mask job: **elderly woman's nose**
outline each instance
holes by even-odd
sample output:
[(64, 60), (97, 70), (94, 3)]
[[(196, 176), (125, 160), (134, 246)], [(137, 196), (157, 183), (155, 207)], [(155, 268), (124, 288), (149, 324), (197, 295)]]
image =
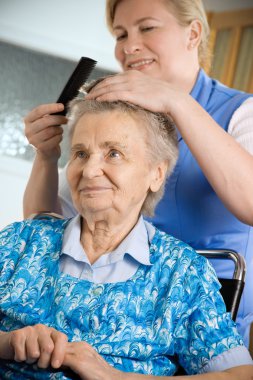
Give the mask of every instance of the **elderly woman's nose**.
[(83, 167), (83, 176), (89, 178), (103, 174), (104, 162), (104, 161), (101, 156), (101, 155), (97, 154), (99, 155), (90, 155), (89, 159), (88, 159)]

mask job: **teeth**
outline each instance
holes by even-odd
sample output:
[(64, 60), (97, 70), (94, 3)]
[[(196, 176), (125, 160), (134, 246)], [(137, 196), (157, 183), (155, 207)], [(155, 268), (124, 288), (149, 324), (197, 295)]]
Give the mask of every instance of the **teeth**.
[(134, 68), (138, 67), (143, 65), (152, 63), (153, 60), (142, 60), (144, 61), (140, 61), (132, 64), (129, 64), (129, 67)]

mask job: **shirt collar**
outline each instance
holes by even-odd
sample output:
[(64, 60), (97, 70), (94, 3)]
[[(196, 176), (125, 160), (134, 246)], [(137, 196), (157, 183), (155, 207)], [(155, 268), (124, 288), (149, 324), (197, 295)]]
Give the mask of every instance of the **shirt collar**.
[[(205, 110), (210, 94), (210, 84), (211, 80), (206, 74), (203, 69), (200, 68), (197, 77), (196, 81), (190, 93), (190, 94)], [(182, 138), (181, 134), (177, 128), (177, 134), (178, 140), (179, 142), (183, 139)]]
[(210, 96), (212, 89), (212, 79), (207, 75), (203, 69), (200, 69), (194, 86), (190, 94), (204, 109), (206, 109)]
[[(106, 255), (102, 255), (93, 265), (95, 267), (110, 264), (124, 259), (125, 253), (131, 256), (138, 262), (145, 265), (151, 265), (149, 257), (150, 255), (150, 251), (149, 246), (155, 232), (155, 228), (149, 223), (145, 221), (141, 215), (138, 222), (126, 237), (115, 250)], [(80, 215), (78, 215), (72, 219), (71, 219), (65, 230), (63, 240), (62, 251), (61, 253), (71, 257), (75, 260), (90, 263), (80, 242), (81, 224), (81, 219)]]

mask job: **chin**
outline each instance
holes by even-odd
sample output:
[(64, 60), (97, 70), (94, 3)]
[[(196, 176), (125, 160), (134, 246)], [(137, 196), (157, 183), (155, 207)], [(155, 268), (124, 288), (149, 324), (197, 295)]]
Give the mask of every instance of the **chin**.
[(94, 214), (94, 216), (99, 214), (102, 213), (106, 212), (106, 211), (111, 209), (111, 203), (109, 204), (104, 202), (100, 202), (97, 200), (92, 201), (94, 202), (87, 202), (83, 203), (79, 209), (80, 210), (82, 215), (85, 217), (85, 215), (90, 214), (88, 215)]

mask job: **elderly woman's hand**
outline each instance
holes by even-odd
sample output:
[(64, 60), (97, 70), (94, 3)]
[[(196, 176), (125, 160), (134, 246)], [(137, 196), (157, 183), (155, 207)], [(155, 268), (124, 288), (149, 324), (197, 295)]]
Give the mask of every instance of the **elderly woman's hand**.
[(60, 125), (67, 123), (67, 117), (60, 115), (54, 115), (54, 113), (62, 111), (64, 108), (63, 104), (53, 103), (49, 104), (41, 105), (32, 110), (24, 119), (25, 127), (25, 134), (30, 144), (36, 148), (38, 154), (40, 154), (44, 159), (57, 160), (61, 154), (59, 145), (62, 139), (63, 130)]
[(72, 342), (67, 344), (65, 359), (64, 357), (63, 365), (68, 367), (77, 374), (79, 375), (82, 380), (120, 380), (121, 376), (121, 372), (117, 370), (108, 364), (88, 343), (84, 342)]
[(46, 368), (51, 365), (54, 368), (59, 368), (62, 364), (64, 357), (67, 344), (67, 336), (64, 334), (54, 329), (41, 324), (26, 327), (9, 332), (0, 332), (0, 359), (13, 360), (20, 362), (25, 362), (29, 364), (36, 362), (39, 368)]

